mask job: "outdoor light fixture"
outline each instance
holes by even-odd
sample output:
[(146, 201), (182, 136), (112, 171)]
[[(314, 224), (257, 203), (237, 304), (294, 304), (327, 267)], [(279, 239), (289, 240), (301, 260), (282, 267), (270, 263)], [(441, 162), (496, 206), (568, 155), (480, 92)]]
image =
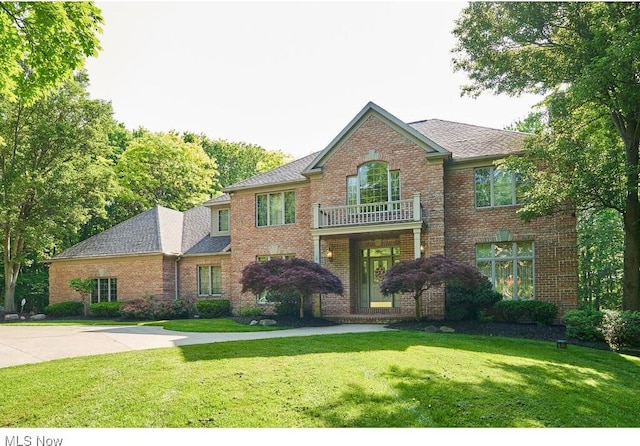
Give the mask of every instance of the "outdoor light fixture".
[(326, 257), (330, 262), (333, 260), (333, 253), (330, 247), (327, 247), (326, 254), (325, 258)]

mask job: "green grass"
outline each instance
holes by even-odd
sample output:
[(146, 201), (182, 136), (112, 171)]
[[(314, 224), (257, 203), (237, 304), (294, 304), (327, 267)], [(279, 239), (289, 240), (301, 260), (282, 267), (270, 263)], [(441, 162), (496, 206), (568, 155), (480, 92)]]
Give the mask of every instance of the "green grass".
[(79, 325), (90, 326), (108, 326), (112, 325), (121, 326), (143, 325), (150, 326), (160, 326), (168, 330), (187, 332), (244, 332), (269, 331), (286, 329), (291, 327), (277, 326), (266, 326), (241, 324), (227, 318), (216, 318), (214, 319), (195, 319), (152, 321), (123, 321), (108, 319), (83, 319), (73, 320), (69, 319), (36, 321), (30, 322), (19, 322), (11, 323), (17, 326), (44, 326), (48, 325), (67, 326), (75, 326)]
[(555, 348), (555, 343), (492, 337), (398, 331), (357, 334), (330, 335), (208, 344), (71, 359), (0, 369), (0, 380), (10, 387), (11, 396), (0, 399), (0, 426), (10, 427), (315, 427), (640, 427), (640, 358), (572, 346), (565, 350)]

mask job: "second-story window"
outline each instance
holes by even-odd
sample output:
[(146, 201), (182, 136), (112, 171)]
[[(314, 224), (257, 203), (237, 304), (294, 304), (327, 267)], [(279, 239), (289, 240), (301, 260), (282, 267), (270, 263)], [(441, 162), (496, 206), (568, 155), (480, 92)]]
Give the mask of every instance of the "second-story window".
[(270, 226), (287, 224), (291, 224), (295, 223), (295, 191), (288, 191), (286, 192), (260, 194), (256, 196), (256, 210), (257, 226)]
[(351, 205), (375, 203), (387, 202), (400, 200), (400, 171), (390, 171), (386, 162), (376, 161), (359, 166), (357, 176), (352, 176), (347, 178), (347, 204)]
[(218, 232), (227, 232), (231, 229), (229, 224), (230, 220), (229, 218), (230, 214), (229, 213), (229, 209), (222, 209), (218, 210)]
[(522, 183), (522, 176), (513, 172), (499, 167), (483, 167), (474, 170), (475, 198), (475, 206), (479, 208), (515, 205), (519, 203), (519, 190)]

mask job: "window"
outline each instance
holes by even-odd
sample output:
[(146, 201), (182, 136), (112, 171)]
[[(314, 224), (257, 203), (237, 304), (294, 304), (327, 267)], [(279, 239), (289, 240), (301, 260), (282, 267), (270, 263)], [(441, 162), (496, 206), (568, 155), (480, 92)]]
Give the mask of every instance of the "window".
[[(296, 257), (292, 254), (285, 254), (279, 255), (261, 255), (256, 257), (256, 261), (261, 263), (273, 259), (290, 259)], [(268, 298), (268, 291), (266, 291), (256, 296), (256, 300), (257, 304), (261, 304), (262, 305), (266, 304), (271, 303)]]
[(480, 208), (483, 207), (491, 207), (515, 205), (519, 203), (519, 198), (520, 188), (522, 184), (522, 176), (515, 173), (499, 167), (485, 167), (474, 170), (475, 195), (475, 206)]
[(117, 278), (100, 278), (98, 279), (93, 279), (93, 289), (90, 296), (90, 304), (102, 302), (113, 302), (117, 301)]
[(295, 223), (295, 191), (287, 191), (287, 192), (264, 194), (256, 195), (256, 202), (257, 226), (270, 226), (287, 224), (291, 224)]
[(533, 242), (498, 242), (476, 245), (476, 267), (491, 280), (495, 290), (503, 295), (505, 299), (534, 299), (534, 247)]
[(198, 266), (198, 295), (203, 296), (222, 295), (221, 278), (221, 270), (220, 266), (204, 265), (202, 266)]
[(347, 204), (352, 205), (376, 203), (395, 201), (400, 201), (400, 171), (389, 171), (387, 163), (377, 161), (365, 164), (359, 167), (357, 176), (352, 176), (347, 178)]
[(219, 210), (218, 211), (218, 232), (229, 232), (230, 228), (230, 216), (229, 209), (221, 209)]

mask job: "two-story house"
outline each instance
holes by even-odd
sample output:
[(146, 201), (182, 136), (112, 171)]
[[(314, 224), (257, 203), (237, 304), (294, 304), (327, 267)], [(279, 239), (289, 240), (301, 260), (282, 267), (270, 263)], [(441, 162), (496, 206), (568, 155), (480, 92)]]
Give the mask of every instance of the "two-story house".
[[(526, 134), (440, 120), (405, 123), (375, 104), (368, 103), (324, 150), (225, 188), (225, 194), (184, 213), (158, 207), (137, 216), (64, 251), (52, 260), (50, 270), (50, 302), (69, 300), (74, 296), (66, 283), (73, 277), (91, 277), (97, 281), (92, 301), (124, 300), (153, 295), (170, 299), (180, 296), (229, 298), (235, 311), (269, 304), (263, 297), (241, 292), (240, 276), (247, 263), (278, 257), (300, 257), (318, 262), (338, 275), (344, 284), (345, 294), (316, 296), (312, 308), (316, 315), (340, 321), (382, 321), (414, 317), (414, 301), (409, 295), (382, 296), (378, 286), (389, 267), (398, 261), (439, 254), (477, 266), (507, 299), (539, 299), (557, 304), (561, 313), (577, 306), (576, 220), (571, 214), (540, 218), (526, 224), (517, 215), (520, 177), (495, 165), (495, 161), (521, 152)], [(438, 287), (424, 299), (424, 314), (436, 320), (444, 317), (444, 290)]]

